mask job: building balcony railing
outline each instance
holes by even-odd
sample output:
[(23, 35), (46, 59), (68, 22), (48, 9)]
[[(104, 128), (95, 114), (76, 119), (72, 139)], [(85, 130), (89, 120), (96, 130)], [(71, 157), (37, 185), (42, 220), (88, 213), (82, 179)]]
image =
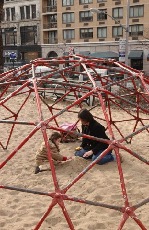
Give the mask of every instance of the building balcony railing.
[(43, 13), (52, 12), (57, 12), (57, 5), (53, 5), (55, 6), (49, 6), (43, 7)]
[(52, 38), (45, 38), (44, 40), (44, 44), (57, 44), (58, 43), (58, 39), (56, 38), (50, 39)]
[(93, 17), (92, 16), (90, 17), (82, 17), (80, 18), (80, 22), (91, 21), (93, 21)]
[(43, 24), (43, 29), (46, 29), (57, 28), (57, 23), (55, 22), (51, 23), (49, 23)]
[(143, 36), (143, 31), (139, 31), (137, 32), (129, 32), (129, 36)]

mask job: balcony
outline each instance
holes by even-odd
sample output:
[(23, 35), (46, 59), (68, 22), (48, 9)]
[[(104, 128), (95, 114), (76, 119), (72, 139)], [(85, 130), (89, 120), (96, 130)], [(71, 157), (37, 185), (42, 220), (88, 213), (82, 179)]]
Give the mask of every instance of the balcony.
[(138, 31), (136, 32), (129, 32), (129, 36), (135, 37), (136, 36), (143, 36), (143, 31)]
[(93, 21), (93, 17), (91, 16), (87, 17), (82, 17), (80, 18), (80, 22), (91, 21)]
[(57, 22), (53, 22), (49, 23), (43, 24), (43, 29), (46, 29), (57, 28)]
[(57, 12), (57, 5), (52, 5), (54, 6), (49, 6), (43, 7), (43, 13), (52, 12)]
[(44, 44), (58, 44), (58, 39), (56, 38), (51, 38), (53, 39), (49, 38), (45, 38), (44, 40)]

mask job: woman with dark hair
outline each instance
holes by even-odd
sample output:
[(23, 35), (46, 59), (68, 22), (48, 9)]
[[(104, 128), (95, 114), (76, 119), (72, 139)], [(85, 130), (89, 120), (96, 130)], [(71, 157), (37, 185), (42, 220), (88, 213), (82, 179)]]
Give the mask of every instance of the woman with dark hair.
[[(93, 136), (98, 138), (109, 139), (105, 132), (105, 127), (103, 126), (95, 120), (92, 114), (87, 109), (83, 109), (78, 113), (78, 117), (82, 124), (82, 133), (88, 135)], [(108, 148), (108, 144), (94, 140), (86, 138), (82, 138), (82, 143), (80, 147), (76, 148), (75, 156), (83, 157), (83, 158), (95, 160), (104, 150)], [(111, 161), (114, 161), (114, 156), (112, 155), (112, 151), (111, 151), (105, 155), (98, 163), (99, 164), (104, 164)]]
[[(50, 137), (49, 140), (50, 149), (52, 154), (52, 158), (55, 165), (56, 162), (66, 161), (72, 159), (72, 157), (67, 157), (60, 154), (59, 144), (61, 140), (61, 134), (57, 132), (53, 132)], [(40, 166), (48, 162), (47, 150), (45, 144), (45, 142), (42, 142), (41, 146), (37, 152), (36, 155), (36, 161), (35, 174), (39, 173), (41, 170)]]

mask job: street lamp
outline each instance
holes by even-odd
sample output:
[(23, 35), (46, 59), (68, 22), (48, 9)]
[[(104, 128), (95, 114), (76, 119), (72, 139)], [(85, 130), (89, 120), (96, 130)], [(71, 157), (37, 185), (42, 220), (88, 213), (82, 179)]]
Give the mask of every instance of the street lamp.
[[(16, 61), (17, 57), (17, 53), (15, 52), (11, 52), (9, 56), (10, 60), (11, 62), (12, 60), (13, 68), (14, 70), (14, 62)], [(17, 31), (16, 27), (14, 28), (13, 29), (13, 45), (15, 49), (16, 43), (15, 38), (16, 36), (15, 35)]]
[(107, 13), (99, 10), (95, 8), (91, 8), (90, 10), (91, 12), (99, 14), (100, 13), (106, 14), (108, 16), (118, 24), (124, 29), (126, 33), (126, 37), (125, 50), (125, 64), (128, 65), (128, 48), (129, 32), (129, 14), (130, 0), (127, 0), (127, 4), (126, 15), (127, 13), (126, 20), (126, 26), (124, 26), (116, 19)]

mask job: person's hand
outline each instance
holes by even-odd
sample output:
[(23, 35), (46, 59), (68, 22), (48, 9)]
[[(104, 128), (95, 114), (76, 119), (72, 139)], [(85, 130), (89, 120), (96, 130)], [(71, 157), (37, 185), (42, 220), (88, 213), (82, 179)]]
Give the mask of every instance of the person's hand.
[(71, 161), (74, 157), (67, 157), (67, 161)]
[(91, 150), (87, 152), (82, 156), (84, 157), (88, 157), (92, 155), (93, 153), (93, 151)]
[(65, 155), (62, 160), (63, 161), (69, 161), (73, 159), (74, 157), (73, 156), (69, 157), (65, 157)]

